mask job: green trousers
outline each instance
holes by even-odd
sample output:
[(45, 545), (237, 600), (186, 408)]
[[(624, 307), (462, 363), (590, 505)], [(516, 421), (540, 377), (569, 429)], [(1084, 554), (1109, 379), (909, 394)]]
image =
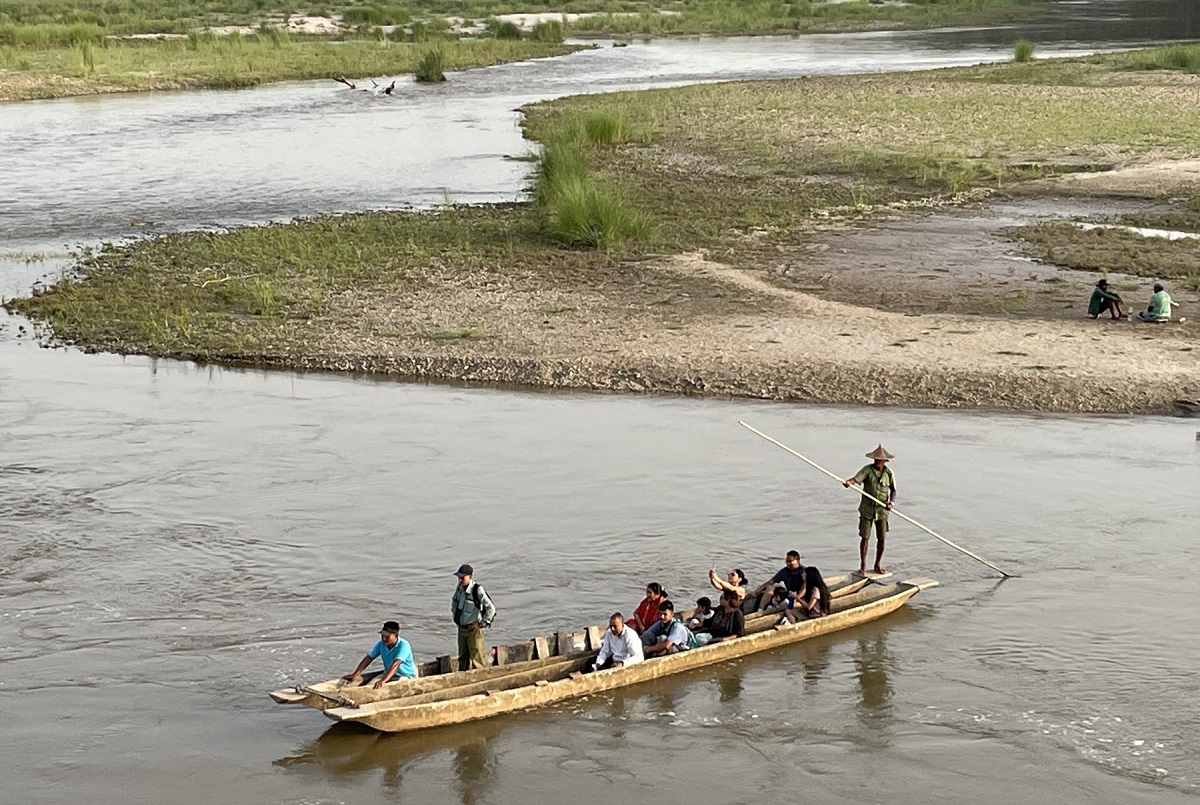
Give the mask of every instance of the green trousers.
[(484, 653), (485, 649), (483, 628), (473, 629), (458, 627), (458, 654), (459, 670), (463, 671), (485, 667)]

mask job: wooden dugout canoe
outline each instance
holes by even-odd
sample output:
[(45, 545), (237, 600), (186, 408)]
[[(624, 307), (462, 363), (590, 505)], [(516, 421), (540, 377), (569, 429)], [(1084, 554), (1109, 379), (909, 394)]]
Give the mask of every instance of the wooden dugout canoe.
[[(877, 585), (835, 598), (832, 614), (821, 618), (778, 626), (759, 623), (759, 630), (742, 637), (627, 666), (585, 675), (569, 668), (531, 670), (492, 680), (492, 687), (469, 694), (452, 689), (409, 697), (396, 697), (354, 706), (331, 707), (323, 712), (332, 720), (357, 723), (385, 732), (405, 732), (467, 722), (619, 688), (710, 665), (859, 625), (893, 612), (919, 591), (937, 585), (933, 579), (919, 578), (896, 583)], [(578, 659), (580, 668), (592, 657), (591, 651)]]
[[(553, 635), (538, 637), (524, 643), (494, 647), (489, 651), (491, 663), (488, 667), (462, 672), (451, 670), (454, 659), (447, 655), (432, 661), (418, 664), (418, 678), (391, 682), (376, 690), (369, 684), (380, 672), (365, 674), (360, 681), (350, 682), (337, 678), (310, 685), (299, 685), (270, 692), (270, 697), (279, 704), (297, 704), (323, 710), (418, 696), (425, 697), (438, 692), (454, 690), (464, 696), (513, 685), (504, 684), (512, 678), (553, 678), (564, 669), (568, 673), (582, 669), (599, 648), (606, 625), (598, 625), (574, 632), (560, 632)], [(834, 600), (849, 595), (886, 576), (867, 577), (855, 573), (828, 579), (827, 584)], [(778, 615), (751, 615), (746, 618), (747, 631), (773, 624)]]

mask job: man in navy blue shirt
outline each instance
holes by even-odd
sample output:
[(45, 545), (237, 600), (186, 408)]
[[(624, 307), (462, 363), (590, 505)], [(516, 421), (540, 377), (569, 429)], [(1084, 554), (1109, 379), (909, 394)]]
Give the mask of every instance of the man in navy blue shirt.
[(780, 584), (786, 587), (790, 593), (798, 594), (804, 590), (805, 567), (801, 564), (801, 558), (798, 551), (792, 550), (787, 552), (785, 559), (785, 567), (781, 568), (776, 574), (762, 584), (746, 597), (750, 600), (757, 599), (758, 603), (756, 611), (763, 611), (769, 607), (775, 585)]
[(383, 673), (374, 680), (373, 687), (377, 689), (387, 682), (400, 678), (416, 678), (417, 673), (414, 659), (410, 644), (398, 636), (399, 626), (396, 621), (388, 621), (383, 624), (380, 634), (380, 639), (370, 651), (362, 658), (354, 671), (341, 678), (347, 681), (355, 681), (377, 656), (383, 664)]

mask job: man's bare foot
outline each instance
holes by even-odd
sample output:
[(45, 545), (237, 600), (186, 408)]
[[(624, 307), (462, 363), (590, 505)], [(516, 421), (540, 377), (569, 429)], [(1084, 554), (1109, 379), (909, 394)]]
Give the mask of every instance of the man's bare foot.
[(866, 570), (865, 565), (862, 565), (858, 570), (859, 575), (864, 575), (866, 574)]
[(874, 574), (883, 574), (887, 573), (886, 569), (880, 566), (881, 565), (876, 565), (873, 569)]

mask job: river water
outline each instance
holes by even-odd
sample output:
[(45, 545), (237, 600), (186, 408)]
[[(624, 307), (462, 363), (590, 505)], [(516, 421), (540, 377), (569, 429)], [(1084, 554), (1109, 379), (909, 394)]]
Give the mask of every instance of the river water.
[[(1197, 564), (1194, 517), (1200, 454), (1193, 423), (1163, 418), (1052, 418), (563, 394), (405, 384), (362, 378), (234, 371), (36, 348), (9, 318), (0, 334), (0, 802), (559, 803), (565, 801), (739, 802), (768, 796), (830, 802), (1193, 802), (1200, 791), (1199, 617), (1188, 571)], [(525, 149), (514, 129), (517, 104), (565, 93), (738, 76), (920, 67), (1004, 57), (1017, 31), (653, 43), (465, 74), (440, 89), (408, 88), (397, 101), (305, 83), (243, 92), (163, 94), (0, 106), (0, 293), (17, 294), (60, 263), (29, 255), (141, 233), (271, 219), (321, 211), (513, 197), (525, 166), (502, 158)], [(827, 479), (735, 425), (740, 417), (845, 474), (880, 440), (895, 453), (903, 509), (1021, 577), (999, 583), (981, 566), (898, 522), (887, 555), (898, 577), (931, 575), (943, 582), (885, 621), (850, 632), (586, 701), (411, 738), (328, 728), (319, 714), (271, 705), (265, 690), (350, 670), (384, 618), (397, 617), (422, 659), (451, 650), (447, 611), (455, 566), (470, 560), (502, 609), (491, 639), (504, 642), (601, 619), (612, 609), (633, 607), (646, 580), (659, 580), (684, 601), (702, 593), (706, 567), (737, 564), (760, 581), (792, 546), (830, 574), (855, 565), (854, 498)], [(1058, 23), (1032, 31), (1046, 52), (1086, 50), (1187, 34), (1183, 7), (1144, 2), (1063, 5)]]

